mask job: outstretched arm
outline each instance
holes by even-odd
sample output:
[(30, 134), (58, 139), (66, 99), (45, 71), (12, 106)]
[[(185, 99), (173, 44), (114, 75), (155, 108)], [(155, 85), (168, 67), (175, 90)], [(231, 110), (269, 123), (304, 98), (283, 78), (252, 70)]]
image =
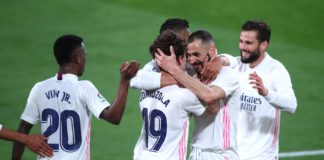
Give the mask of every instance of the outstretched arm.
[(112, 105), (103, 110), (100, 115), (100, 118), (117, 125), (119, 124), (123, 115), (125, 109), (128, 92), (129, 82), (130, 84), (130, 79), (135, 76), (137, 72), (139, 67), (139, 63), (134, 61), (130, 62), (127, 62), (123, 63), (120, 69), (121, 76), (118, 89), (117, 94)]
[[(22, 154), (23, 154), (25, 148), (25, 144), (24, 144), (21, 142), (15, 142), (13, 143), (12, 154), (12, 160), (20, 160), (22, 158)], [(28, 135), (30, 131), (33, 126), (33, 125), (23, 120), (21, 120), (19, 127), (17, 131), (18, 132), (25, 134), (27, 134)]]
[[(22, 154), (23, 154), (25, 148), (25, 144), (24, 144), (21, 142), (15, 142), (13, 143), (12, 154), (12, 160), (20, 160), (22, 158)], [(33, 125), (23, 120), (21, 120), (19, 127), (17, 131), (18, 132), (25, 134), (27, 134), (28, 135), (30, 131), (33, 126)]]
[(53, 156), (53, 152), (51, 148), (45, 142), (46, 139), (47, 141), (47, 138), (41, 135), (28, 135), (12, 131), (6, 128), (2, 128), (0, 131), (0, 138), (7, 140), (19, 142), (27, 145), (28, 148), (35, 153), (40, 155), (44, 157), (45, 156), (49, 157)]
[(141, 69), (137, 72), (136, 76), (133, 77), (130, 82), (130, 87), (143, 90), (152, 90), (164, 87), (169, 85), (176, 84), (177, 82), (172, 76), (165, 72), (158, 72), (159, 69), (154, 60), (152, 60), (143, 67), (143, 69)]

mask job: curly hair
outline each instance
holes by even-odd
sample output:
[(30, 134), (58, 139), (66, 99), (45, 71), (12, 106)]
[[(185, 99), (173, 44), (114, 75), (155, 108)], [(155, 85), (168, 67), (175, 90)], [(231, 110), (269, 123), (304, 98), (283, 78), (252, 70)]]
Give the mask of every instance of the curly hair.
[(171, 54), (169, 48), (170, 50), (170, 46), (172, 45), (175, 52), (176, 58), (177, 58), (180, 56), (185, 55), (186, 51), (186, 45), (184, 41), (178, 36), (173, 32), (169, 30), (162, 32), (154, 41), (153, 44), (149, 47), (149, 51), (154, 59), (155, 57), (155, 53), (157, 53), (157, 50), (158, 48), (163, 51), (166, 55), (170, 55)]

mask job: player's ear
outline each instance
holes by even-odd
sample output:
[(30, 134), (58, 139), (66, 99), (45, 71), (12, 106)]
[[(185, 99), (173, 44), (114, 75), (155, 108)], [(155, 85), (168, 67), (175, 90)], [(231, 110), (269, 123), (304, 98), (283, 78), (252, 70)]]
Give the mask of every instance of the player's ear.
[(80, 52), (76, 52), (73, 56), (74, 60), (77, 64), (80, 64), (82, 61), (82, 57), (80, 56), (82, 56)]
[(181, 60), (183, 57), (182, 56), (178, 56), (176, 59), (177, 64), (180, 65), (181, 65)]
[(261, 51), (264, 52), (265, 52), (269, 45), (270, 44), (266, 41), (263, 41), (260, 45)]
[(210, 56), (213, 57), (218, 54), (217, 51), (216, 45), (214, 44), (212, 44), (209, 49)]

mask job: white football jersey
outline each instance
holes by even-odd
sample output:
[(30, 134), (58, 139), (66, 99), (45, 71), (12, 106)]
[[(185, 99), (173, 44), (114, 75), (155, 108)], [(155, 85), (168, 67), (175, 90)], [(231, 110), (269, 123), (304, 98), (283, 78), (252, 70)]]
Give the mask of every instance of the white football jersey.
[(0, 132), (2, 128), (2, 124), (0, 124)]
[(172, 85), (156, 90), (146, 90), (141, 92), (140, 102), (140, 106), (143, 123), (141, 133), (134, 150), (134, 160), (169, 160), (173, 159), (182, 160), (186, 159), (189, 124), (189, 117), (191, 113), (197, 116), (204, 114), (205, 108), (200, 103), (197, 97), (187, 89), (181, 88), (176, 85)]
[[(224, 55), (230, 60), (230, 64), (239, 72), (240, 81), (242, 89), (239, 97), (240, 104), (238, 110), (240, 110), (238, 124), (238, 147), (239, 155), (242, 160), (270, 160), (277, 159), (279, 147), (278, 146), (280, 119), (280, 110), (288, 111), (293, 113), (295, 110), (297, 105), (289, 74), (283, 65), (278, 61), (272, 58), (266, 52), (266, 56), (262, 62), (253, 69), (250, 68), (248, 64), (241, 63), (239, 56), (235, 58), (228, 55)], [(249, 74), (255, 72), (262, 78), (264, 85), (268, 90), (269, 94), (265, 97), (261, 96), (249, 83)]]
[[(192, 147), (201, 149), (211, 151), (223, 156), (225, 158), (233, 159), (237, 159), (236, 127), (238, 112), (237, 107), (235, 107), (239, 105), (238, 97), (239, 98), (238, 90), (240, 89), (239, 79), (236, 72), (232, 69), (228, 67), (223, 67), (217, 77), (209, 86), (217, 86), (223, 89), (226, 95), (225, 99), (221, 100), (220, 105), (220, 111), (216, 114), (205, 114), (202, 116), (195, 116), (195, 127), (192, 140)], [(191, 155), (190, 159), (201, 159), (201, 157), (191, 157), (194, 155)]]
[(156, 60), (151, 60), (151, 61), (147, 63), (144, 67), (137, 72), (136, 76), (131, 79), (130, 83), (130, 87), (143, 90), (149, 90), (162, 88), (160, 86), (161, 74), (160, 72), (156, 72), (159, 70), (155, 61)]
[(98, 119), (103, 110), (111, 104), (101, 95), (93, 84), (89, 81), (79, 81), (77, 76), (72, 74), (63, 74), (62, 80), (58, 80), (56, 76), (35, 84), (31, 91), (24, 111), (21, 116), (21, 119), (32, 124), (36, 124), (39, 120), (41, 127), (41, 133), (48, 138), (47, 142), (54, 151), (54, 156), (51, 158), (44, 158), (38, 157), (38, 159), (65, 160), (90, 160), (90, 141), (91, 119), (92, 114)]

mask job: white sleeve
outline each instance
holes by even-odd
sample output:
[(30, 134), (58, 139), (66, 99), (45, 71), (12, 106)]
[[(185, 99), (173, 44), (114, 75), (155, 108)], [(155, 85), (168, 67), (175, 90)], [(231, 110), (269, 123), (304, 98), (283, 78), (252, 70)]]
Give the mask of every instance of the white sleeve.
[(39, 113), (38, 108), (35, 101), (36, 101), (35, 97), (37, 97), (37, 95), (39, 84), (37, 84), (39, 83), (35, 84), (30, 92), (25, 108), (21, 116), (21, 120), (23, 120), (29, 123), (34, 125), (39, 121), (40, 117)]
[(229, 67), (231, 68), (235, 68), (240, 65), (240, 57), (233, 57), (232, 55), (225, 53), (223, 53), (218, 56), (221, 56), (226, 57), (228, 60), (230, 64)]
[(2, 128), (2, 124), (0, 124), (0, 132)]
[(99, 117), (101, 113), (105, 108), (110, 106), (110, 103), (102, 96), (94, 85), (89, 81), (80, 81), (81, 84), (82, 82), (82, 86), (84, 90), (83, 95), (83, 100), (86, 104), (88, 108), (95, 117), (99, 119)]
[(154, 60), (152, 60), (143, 67), (143, 69), (139, 70), (136, 75), (136, 76), (131, 79), (130, 83), (130, 87), (138, 89), (146, 90), (150, 90), (157, 89), (161, 87), (160, 85), (161, 77), (161, 73), (156, 72), (156, 64)]
[(199, 100), (190, 90), (186, 89), (184, 89), (184, 91), (180, 93), (179, 97), (181, 97), (181, 101), (184, 102), (179, 106), (184, 108), (182, 109), (186, 111), (192, 113), (197, 116), (198, 116), (202, 115), (205, 111), (205, 107), (201, 104)]
[(239, 77), (237, 72), (230, 68), (225, 66), (223, 66), (219, 74), (216, 78), (209, 86), (210, 86), (214, 85), (219, 87), (223, 89), (225, 93), (225, 97), (229, 96), (230, 95), (238, 88), (240, 84), (239, 81)]
[(273, 90), (268, 89), (268, 95), (264, 98), (269, 101), (269, 103), (283, 110), (288, 112), (293, 113), (296, 111), (297, 106), (297, 102), (292, 86), (291, 80), (288, 72), (285, 67), (281, 64), (280, 63), (271, 73)]

